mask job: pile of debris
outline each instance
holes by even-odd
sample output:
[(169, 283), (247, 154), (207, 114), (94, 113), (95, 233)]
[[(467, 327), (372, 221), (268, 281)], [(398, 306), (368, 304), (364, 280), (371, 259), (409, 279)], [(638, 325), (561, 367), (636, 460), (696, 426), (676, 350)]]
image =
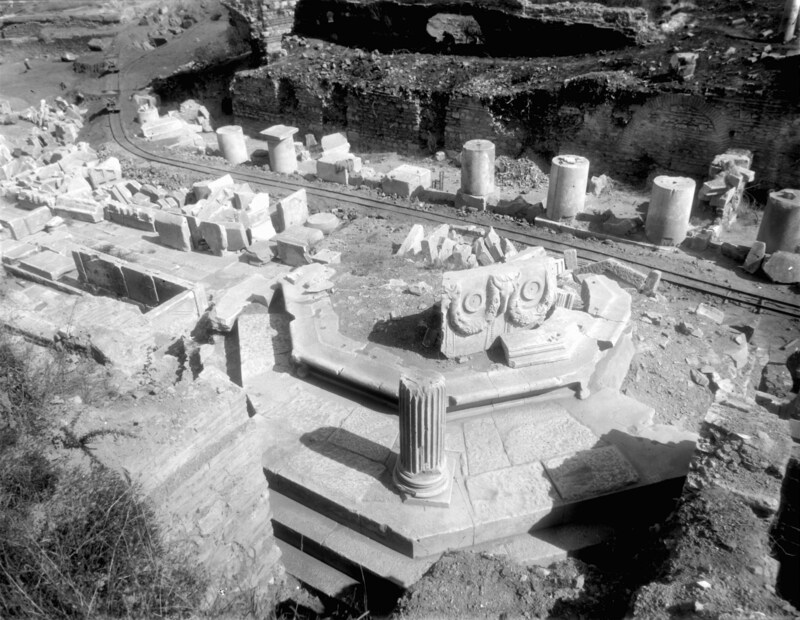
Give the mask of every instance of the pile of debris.
[(210, 114), (206, 107), (191, 99), (182, 103), (177, 111), (170, 111), (164, 116), (160, 116), (158, 109), (158, 99), (152, 94), (135, 94), (134, 100), (138, 107), (138, 119), (141, 124), (142, 135), (149, 141), (171, 149), (187, 149), (200, 153), (204, 153), (206, 149), (205, 142), (200, 133), (213, 131)]
[(752, 169), (752, 152), (744, 149), (730, 149), (723, 153), (716, 156), (709, 167), (709, 180), (704, 183), (698, 194), (698, 200), (710, 206), (717, 222), (727, 229), (736, 219), (738, 209), (741, 203), (745, 187), (754, 180), (755, 174)]
[(535, 162), (524, 157), (517, 159), (501, 155), (495, 158), (495, 179), (498, 186), (524, 187), (534, 189), (547, 187), (549, 182), (549, 178), (540, 168)]
[(18, 156), (28, 156), (36, 158), (40, 156), (44, 148), (49, 146), (70, 144), (75, 141), (83, 125), (83, 117), (86, 111), (60, 97), (56, 97), (51, 105), (42, 99), (39, 108), (32, 106), (22, 111), (15, 113), (7, 101), (0, 101), (0, 112), (3, 124), (13, 124), (19, 119), (33, 124), (28, 136), (23, 144), (17, 145), (15, 151)]
[(455, 270), (468, 269), (506, 261), (519, 253), (516, 247), (510, 239), (500, 237), (491, 226), (488, 230), (477, 226), (452, 226), (444, 224), (427, 234), (421, 224), (415, 224), (395, 254), (400, 257), (421, 257), (429, 265)]
[[(518, 250), (511, 240), (499, 236), (493, 228), (486, 229), (476, 226), (450, 226), (445, 223), (426, 235), (423, 225), (415, 224), (395, 253), (397, 257), (413, 258), (422, 257), (426, 264), (450, 270), (470, 269), (494, 264), (523, 260), (529, 257), (544, 256), (547, 252), (540, 246), (533, 246)], [(644, 295), (655, 296), (661, 281), (661, 271), (653, 270), (645, 274), (615, 259), (610, 259), (579, 265), (577, 251), (573, 249), (563, 251), (563, 258), (556, 260), (560, 291), (557, 305), (572, 308), (579, 296), (579, 287), (585, 277), (600, 274), (612, 277), (633, 287)]]

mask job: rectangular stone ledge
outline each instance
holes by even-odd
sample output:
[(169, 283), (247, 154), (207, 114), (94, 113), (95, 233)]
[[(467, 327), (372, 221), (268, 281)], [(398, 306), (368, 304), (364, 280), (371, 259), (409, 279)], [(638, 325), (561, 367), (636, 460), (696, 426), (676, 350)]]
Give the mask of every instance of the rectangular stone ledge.
[(84, 291), (61, 282), (54, 281), (29, 271), (7, 263), (3, 263), (3, 268), (9, 273), (13, 275), (60, 291), (71, 295), (82, 296), (87, 294)]
[(291, 477), (291, 473), (285, 470), (277, 471), (270, 469), (265, 470), (269, 487), (300, 504), (308, 507), (340, 524), (350, 528), (375, 540), (394, 550), (399, 552), (409, 557), (413, 557), (413, 545), (411, 541), (399, 535), (389, 528), (373, 523), (355, 510), (344, 506), (313, 490), (299, 480), (295, 480)]
[[(150, 306), (163, 307), (153, 316), (159, 321), (173, 310), (193, 313), (196, 320), (204, 311), (208, 304), (205, 290), (202, 285), (108, 255), (100, 253), (83, 246), (78, 246), (72, 253), (81, 281), (108, 290), (122, 291), (135, 302)], [(183, 302), (191, 299), (190, 305)]]

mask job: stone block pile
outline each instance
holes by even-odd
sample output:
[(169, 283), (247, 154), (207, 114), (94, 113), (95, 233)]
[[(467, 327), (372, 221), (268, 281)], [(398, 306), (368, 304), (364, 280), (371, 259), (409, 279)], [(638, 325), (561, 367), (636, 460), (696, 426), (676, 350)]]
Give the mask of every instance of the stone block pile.
[(142, 134), (148, 141), (156, 143), (171, 149), (187, 149), (205, 153), (205, 143), (200, 133), (213, 131), (210, 114), (206, 107), (191, 99), (180, 104), (179, 110), (170, 111), (165, 116), (160, 116), (154, 98), (136, 102), (140, 105), (138, 113)]
[(421, 258), (428, 264), (455, 270), (466, 269), (506, 262), (519, 253), (512, 240), (499, 236), (493, 228), (485, 229), (475, 226), (460, 227), (444, 224), (427, 233), (422, 225), (415, 223), (395, 254), (399, 257)]
[(101, 161), (95, 151), (85, 143), (74, 144), (74, 140), (82, 124), (81, 116), (84, 111), (57, 97), (53, 105), (47, 105), (44, 100), (38, 109), (31, 108), (19, 114), (19, 118), (34, 125), (22, 144), (13, 144), (0, 137), (0, 194), (8, 206), (0, 207), (0, 223), (6, 231), (5, 235), (20, 240), (44, 229), (50, 223), (52, 228), (58, 226), (58, 220), (51, 221), (54, 217), (94, 222), (104, 219), (104, 207), (111, 197), (106, 188), (111, 184), (121, 181), (121, 167), (118, 160), (111, 158)]
[(752, 152), (742, 149), (731, 149), (715, 157), (709, 168), (708, 180), (702, 185), (698, 194), (698, 200), (710, 208), (719, 222), (726, 227), (731, 225), (736, 220), (737, 214), (746, 185), (754, 181), (755, 175), (752, 169)]

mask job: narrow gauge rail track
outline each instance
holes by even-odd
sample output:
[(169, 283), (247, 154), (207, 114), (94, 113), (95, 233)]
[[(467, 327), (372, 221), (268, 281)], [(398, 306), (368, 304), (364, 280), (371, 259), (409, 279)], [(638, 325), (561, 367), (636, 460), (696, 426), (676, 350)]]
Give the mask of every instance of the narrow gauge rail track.
[[(119, 106), (119, 114), (108, 114), (112, 137), (119, 146), (133, 155), (144, 160), (211, 176), (229, 174), (238, 180), (255, 186), (287, 193), (302, 188), (315, 198), (341, 202), (379, 212), (399, 216), (409, 217), (434, 223), (487, 225), (477, 218), (466, 216), (455, 217), (357, 195), (352, 192), (318, 187), (311, 184), (291, 179), (273, 179), (262, 173), (222, 168), (183, 160), (151, 152), (134, 143), (126, 132), (124, 119), (132, 109), (132, 101), (122, 100)], [(647, 269), (657, 269), (661, 271), (663, 280), (675, 285), (719, 297), (725, 302), (731, 302), (754, 307), (758, 313), (765, 311), (800, 318), (800, 304), (761, 295), (737, 286), (717, 283), (680, 273), (665, 266), (664, 261), (653, 258), (638, 256), (623, 258), (624, 262)], [(595, 262), (611, 258), (619, 259), (618, 255), (594, 247), (587, 241), (576, 239), (557, 241), (537, 230), (521, 231), (498, 222), (492, 224), (496, 231), (514, 241), (526, 245), (539, 245), (548, 250), (560, 253), (569, 248), (580, 250), (582, 260)], [(131, 94), (123, 89), (123, 80), (131, 65), (121, 70), (118, 76), (121, 96), (125, 92), (126, 98)], [(146, 55), (135, 60), (133, 64), (145, 59)]]

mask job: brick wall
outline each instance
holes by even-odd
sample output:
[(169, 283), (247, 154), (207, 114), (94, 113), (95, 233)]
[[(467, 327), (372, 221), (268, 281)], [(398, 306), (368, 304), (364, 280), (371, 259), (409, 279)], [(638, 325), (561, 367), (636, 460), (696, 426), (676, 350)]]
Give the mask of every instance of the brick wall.
[[(421, 133), (421, 102), (415, 95), (407, 97), (391, 94), (377, 92), (375, 93), (350, 93), (347, 97), (347, 121), (348, 137), (357, 145), (375, 145), (371, 148), (390, 149), (402, 151), (416, 151), (420, 147)], [(427, 145), (427, 135), (424, 139)]]
[(643, 177), (652, 169), (656, 169), (705, 178), (712, 157), (730, 148), (745, 148), (753, 151), (757, 181), (771, 187), (800, 187), (800, 108), (785, 101), (779, 102), (736, 96), (711, 95), (707, 97), (679, 94), (663, 94), (650, 97), (622, 112), (607, 104), (585, 111), (580, 126), (562, 137), (559, 148), (576, 152), (590, 158), (596, 171), (631, 177)]
[(251, 40), (257, 53), (265, 58), (280, 52), (282, 48), (281, 43), (283, 36), (292, 32), (294, 26), (295, 10), (298, 0), (224, 0), (224, 5), (229, 9), (234, 26), (246, 24), (249, 29)]
[(356, 92), (345, 84), (308, 87), (288, 77), (270, 78), (268, 68), (238, 74), (233, 86), (235, 116), (273, 123), (290, 123), (318, 134), (345, 129), (356, 147), (363, 150), (390, 149), (409, 152), (430, 152), (443, 148), (458, 150), (468, 139), (481, 138), (495, 141), (498, 153), (516, 157), (528, 149), (546, 158), (562, 152), (584, 155), (592, 161), (592, 174), (607, 173), (615, 177), (641, 181), (653, 170), (705, 178), (712, 156), (734, 147), (752, 149), (757, 179), (767, 187), (800, 187), (800, 104), (725, 93), (705, 95), (650, 93), (640, 89), (621, 90), (612, 94), (601, 92), (588, 97), (583, 91), (533, 89), (515, 94), (483, 99), (457, 94), (423, 92), (389, 93), (379, 91)]

